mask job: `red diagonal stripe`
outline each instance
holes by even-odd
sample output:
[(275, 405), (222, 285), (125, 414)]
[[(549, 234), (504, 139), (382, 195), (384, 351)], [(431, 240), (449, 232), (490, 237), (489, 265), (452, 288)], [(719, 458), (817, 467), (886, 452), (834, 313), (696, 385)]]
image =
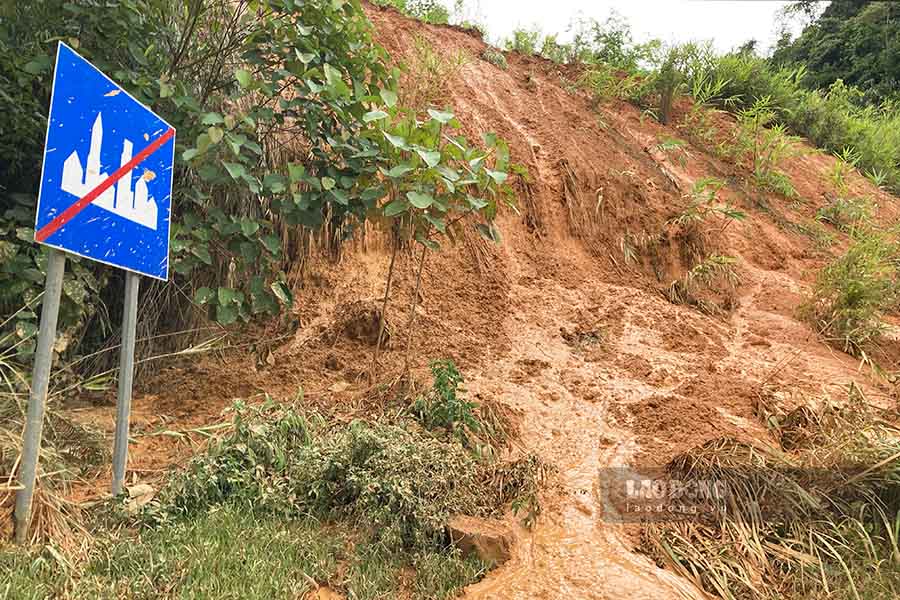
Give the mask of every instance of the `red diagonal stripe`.
[(35, 233), (35, 241), (42, 242), (62, 227), (94, 200), (113, 185), (127, 173), (132, 170), (168, 141), (174, 137), (175, 130), (170, 128), (161, 136), (155, 140), (86, 195), (77, 201)]

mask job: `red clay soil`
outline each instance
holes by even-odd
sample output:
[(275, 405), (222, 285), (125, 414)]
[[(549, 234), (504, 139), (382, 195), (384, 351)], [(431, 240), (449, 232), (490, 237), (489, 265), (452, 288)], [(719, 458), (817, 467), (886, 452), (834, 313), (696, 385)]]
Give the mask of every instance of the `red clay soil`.
[[(587, 97), (570, 90), (561, 67), (540, 59), (509, 54), (506, 71), (482, 59), (485, 44), (475, 36), (455, 28), (422, 25), (388, 9), (366, 7), (380, 41), (398, 62), (409, 62), (419, 35), (445, 56), (462, 51), (468, 60), (447, 83), (439, 105), (453, 108), (471, 140), (490, 130), (509, 140), (513, 160), (528, 166), (532, 181), (518, 196), (519, 215), (509, 210), (500, 219), (503, 241), (494, 247), (474, 236), (431, 256), (425, 268), (413, 356), (414, 371), (424, 377), (429, 359), (451, 358), (461, 366), (473, 396), (498, 400), (521, 415), (521, 445), (559, 468), (559, 486), (543, 498), (544, 511), (533, 531), (520, 531), (512, 559), (466, 592), (470, 598), (659, 598), (700, 597), (689, 585), (634, 553), (628, 530), (606, 522), (594, 486), (602, 467), (663, 464), (675, 454), (723, 435), (765, 441), (768, 435), (753, 411), (763, 387), (791, 398), (840, 397), (853, 380), (874, 404), (896, 403), (896, 389), (859, 367), (859, 362), (823, 343), (796, 314), (818, 270), (847, 243), (837, 230), (837, 245), (823, 248), (795, 226), (809, 223), (830, 193), (826, 173), (835, 160), (803, 145), (805, 155), (782, 166), (799, 193), (799, 201), (751, 191), (745, 172), (688, 143), (683, 161), (655, 149), (664, 138), (687, 138), (676, 125), (663, 127), (628, 104), (614, 102), (595, 108)], [(136, 401), (131, 466), (136, 479), (155, 481), (163, 470), (183, 461), (206, 439), (200, 434), (171, 435), (215, 423), (232, 400), (267, 393), (277, 398), (294, 398), (302, 386), (307, 400), (326, 410), (366, 413), (361, 395), (371, 355), (371, 329), (384, 285), (389, 257), (375, 235), (348, 249), (339, 262), (315, 261), (295, 290), (299, 329), (282, 343), (261, 334), (255, 348), (174, 366), (142, 384)], [(685, 238), (665, 223), (685, 207), (693, 181), (710, 174), (727, 179), (726, 197), (749, 216), (705, 241), (704, 250), (735, 257), (740, 283), (734, 292), (717, 297), (723, 313), (715, 317), (666, 300), (661, 291), (693, 267)], [(388, 317), (392, 337), (384, 359), (389, 368), (402, 362), (408, 308), (414, 287), (414, 259), (404, 252)], [(880, 219), (896, 219), (895, 200), (856, 176), (853, 189), (878, 201)], [(107, 406), (77, 411), (76, 416), (111, 431), (114, 408)], [(79, 491), (83, 498), (98, 494), (109, 473)], [(638, 248), (633, 262), (623, 254), (623, 241)], [(729, 116), (717, 115), (721, 128), (731, 127)]]

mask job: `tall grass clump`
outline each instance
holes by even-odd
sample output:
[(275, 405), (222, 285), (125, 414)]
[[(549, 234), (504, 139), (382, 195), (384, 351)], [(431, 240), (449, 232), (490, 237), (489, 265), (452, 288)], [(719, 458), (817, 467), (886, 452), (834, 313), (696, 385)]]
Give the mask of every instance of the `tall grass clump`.
[(684, 483), (714, 481), (725, 485), (718, 511), (696, 520), (653, 524), (645, 532), (646, 549), (662, 564), (690, 579), (701, 589), (727, 600), (840, 598), (850, 600), (897, 598), (900, 591), (900, 440), (897, 430), (868, 408), (854, 386), (847, 401), (840, 405), (824, 402), (816, 408), (801, 407), (789, 413), (761, 400), (759, 415), (769, 423), (780, 444), (778, 448), (725, 439), (714, 440), (674, 458), (666, 468), (669, 476)]
[(839, 80), (824, 90), (807, 90), (800, 84), (806, 74), (803, 68), (775, 68), (764, 60), (748, 53), (732, 53), (715, 59), (710, 68), (710, 72), (727, 83), (721, 94), (721, 98), (732, 98), (737, 108), (749, 108), (760, 98), (769, 98), (776, 108), (774, 121), (789, 128), (793, 133), (804, 136), (817, 146), (836, 154), (850, 147), (858, 156), (858, 166), (861, 172), (878, 184), (888, 186), (895, 192), (900, 191), (900, 109), (895, 102), (886, 101), (878, 105), (864, 104), (864, 92)]
[(801, 315), (811, 322), (820, 334), (845, 351), (858, 356), (865, 356), (881, 338), (886, 328), (883, 316), (886, 312), (896, 309), (900, 296), (900, 274), (898, 268), (900, 253), (896, 230), (882, 231), (860, 225), (860, 229), (852, 232), (851, 244), (846, 253), (825, 267), (818, 276), (811, 296), (801, 308)]

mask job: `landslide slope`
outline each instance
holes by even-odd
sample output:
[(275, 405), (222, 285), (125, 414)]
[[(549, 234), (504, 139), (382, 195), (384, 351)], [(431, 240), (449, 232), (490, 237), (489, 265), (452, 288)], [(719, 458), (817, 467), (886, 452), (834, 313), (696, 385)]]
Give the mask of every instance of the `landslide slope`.
[[(506, 70), (481, 58), (487, 46), (471, 33), (455, 28), (424, 25), (392, 10), (366, 6), (378, 39), (398, 63), (413, 64), (424, 43), (442, 57), (465, 56), (463, 63), (444, 84), (438, 104), (454, 109), (471, 140), (491, 130), (509, 141), (513, 160), (528, 167), (530, 182), (518, 182), (517, 213), (509, 210), (500, 219), (503, 241), (494, 246), (472, 236), (432, 256), (425, 268), (414, 347), (414, 369), (422, 374), (430, 359), (451, 358), (463, 368), (472, 398), (497, 398), (519, 416), (522, 445), (558, 469), (552, 488), (542, 496), (543, 512), (532, 530), (520, 528), (512, 559), (466, 592), (472, 598), (670, 598), (698, 596), (690, 586), (634, 552), (635, 532), (609, 522), (594, 488), (601, 469), (614, 466), (663, 464), (677, 453), (722, 436), (764, 440), (768, 435), (754, 411), (764, 385), (789, 397), (836, 395), (854, 380), (873, 402), (886, 402), (894, 391), (859, 368), (858, 362), (823, 343), (796, 315), (817, 271), (846, 245), (845, 236), (833, 230), (838, 243), (826, 247), (809, 234), (813, 216), (832, 193), (825, 174), (835, 160), (803, 145), (804, 155), (782, 166), (797, 189), (800, 201), (755, 191), (745, 181), (748, 174), (689, 144), (677, 157), (658, 148), (665, 139), (685, 137), (676, 126), (662, 126), (625, 103), (596, 105), (571, 86), (571, 70), (534, 57), (509, 54)], [(263, 392), (291, 398), (302, 385), (310, 402), (364, 415), (363, 380), (371, 351), (371, 321), (365, 308), (382, 295), (389, 257), (376, 235), (347, 247), (339, 263), (313, 258), (296, 274), (296, 332), (281, 340), (268, 335), (249, 352), (170, 368), (143, 385), (146, 392), (135, 400), (134, 467), (150, 472), (179, 461), (191, 447), (167, 436), (141, 436), (161, 426), (186, 428), (212, 422), (231, 399)], [(698, 242), (668, 222), (687, 206), (693, 183), (709, 175), (729, 183), (722, 195), (748, 216), (702, 242), (701, 253), (733, 256), (739, 281), (734, 288), (709, 292), (714, 314), (668, 301), (663, 292), (696, 265)], [(413, 257), (404, 253), (388, 319), (393, 336), (385, 362), (400, 365), (405, 344), (403, 326), (415, 285)], [(894, 200), (855, 175), (852, 188), (877, 200), (880, 219), (895, 219)], [(79, 412), (79, 418), (111, 425), (111, 407)], [(734, 126), (729, 116), (718, 115), (715, 120), (723, 130)], [(416, 84), (411, 71), (405, 85)]]

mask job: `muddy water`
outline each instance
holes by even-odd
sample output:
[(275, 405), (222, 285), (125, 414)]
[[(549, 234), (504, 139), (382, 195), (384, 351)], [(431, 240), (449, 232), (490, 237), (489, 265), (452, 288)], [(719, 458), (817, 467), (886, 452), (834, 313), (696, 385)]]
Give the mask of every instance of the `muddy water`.
[(595, 488), (600, 468), (628, 465), (638, 447), (629, 432), (610, 425), (609, 408), (613, 401), (636, 401), (657, 391), (620, 373), (611, 373), (603, 363), (586, 362), (577, 349), (570, 346), (559, 333), (561, 327), (572, 328), (566, 316), (584, 302), (577, 290), (565, 289), (548, 280), (541, 288), (515, 286), (510, 305), (525, 311), (511, 316), (505, 325), (513, 342), (512, 353), (470, 381), (469, 391), (500, 398), (523, 414), (522, 444), (559, 469), (558, 478), (561, 489), (544, 500), (543, 513), (531, 532), (521, 529), (512, 559), (483, 581), (467, 589), (467, 599), (593, 598), (647, 599), (702, 598), (690, 585), (633, 551), (622, 526), (607, 522)]

